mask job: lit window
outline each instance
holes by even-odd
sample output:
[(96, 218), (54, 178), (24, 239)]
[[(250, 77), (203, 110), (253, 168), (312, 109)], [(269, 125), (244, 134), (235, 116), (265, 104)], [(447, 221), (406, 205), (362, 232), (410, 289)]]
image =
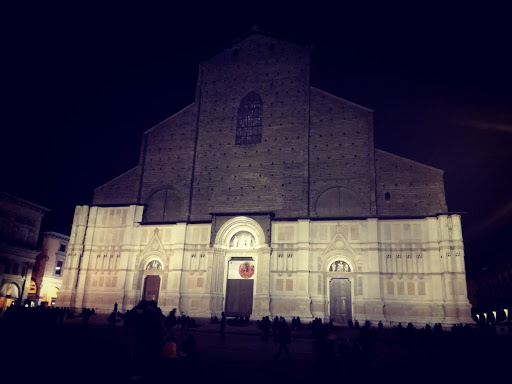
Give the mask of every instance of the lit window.
[(55, 274), (60, 276), (62, 272), (62, 267), (63, 263), (62, 261), (58, 261), (55, 269)]

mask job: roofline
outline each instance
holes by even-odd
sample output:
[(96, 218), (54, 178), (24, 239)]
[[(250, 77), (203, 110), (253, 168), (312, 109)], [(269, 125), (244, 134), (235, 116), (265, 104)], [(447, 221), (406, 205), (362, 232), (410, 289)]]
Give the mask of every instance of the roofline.
[(45, 207), (26, 200), (13, 195), (6, 192), (0, 192), (0, 196), (4, 196), (24, 205), (26, 205), (36, 211), (44, 214), (44, 213), (52, 211), (50, 209)]
[(373, 113), (375, 111), (374, 110), (370, 108), (356, 103), (338, 96), (330, 93), (321, 89), (317, 88), (313, 86), (310, 86), (310, 88), (330, 96), (357, 107)]
[(204, 57), (199, 60), (199, 64), (200, 64), (209, 60), (221, 53), (223, 51), (239, 43), (249, 37), (249, 36), (257, 34), (277, 40), (305, 47), (312, 47), (312, 44), (308, 41), (302, 41), (280, 37), (270, 33), (266, 32), (260, 30), (257, 25), (253, 25), (252, 29), (236, 38), (230, 41), (230, 43), (226, 44), (221, 48), (214, 54), (209, 55), (208, 57)]
[(137, 165), (126, 171), (120, 175), (117, 176), (103, 184), (95, 188), (94, 187), (94, 191), (103, 187), (117, 179), (122, 177), (123, 176), (139, 167), (139, 165)]
[(444, 173), (444, 170), (413, 160), (408, 158), (397, 155), (390, 152), (385, 151), (381, 149), (375, 148), (375, 151), (383, 152), (384, 153), (401, 159), (417, 164), (427, 167), (439, 172)]
[(260, 30), (258, 26), (254, 25), (252, 29), (231, 41), (231, 45), (237, 44), (238, 43), (251, 35), (256, 34), (257, 34), (268, 37), (278, 40), (287, 42), (298, 45), (306, 46), (311, 45), (309, 42), (290, 39), (289, 39), (282, 37)]
[(195, 104), (195, 101), (190, 104), (186, 106), (180, 110), (176, 112), (170, 116), (158, 123), (144, 132), (144, 135), (149, 133), (151, 131), (159, 126), (168, 120), (183, 112), (187, 109), (191, 107)]
[(59, 239), (69, 241), (70, 237), (71, 236), (69, 236), (59, 233), (51, 231), (47, 232), (44, 232), (40, 233), (40, 237), (50, 237)]

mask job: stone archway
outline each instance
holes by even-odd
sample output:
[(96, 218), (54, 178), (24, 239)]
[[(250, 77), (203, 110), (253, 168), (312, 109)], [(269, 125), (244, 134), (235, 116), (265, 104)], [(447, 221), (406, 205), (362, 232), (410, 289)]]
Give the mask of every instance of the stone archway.
[(248, 217), (239, 216), (232, 219), (222, 225), (216, 235), (212, 276), (212, 314), (225, 311), (232, 315), (250, 315), (258, 317), (269, 314), (269, 289), (268, 284), (261, 284), (265, 281), (268, 282), (270, 249), (265, 242), (265, 235), (260, 225), (254, 220)]
[(148, 257), (144, 263), (144, 267), (142, 275), (143, 282), (142, 287), (142, 298), (148, 301), (155, 301), (158, 305), (158, 300), (160, 295), (161, 283), (162, 279), (163, 267), (162, 261), (158, 258), (153, 256), (154, 257)]
[(329, 319), (337, 324), (346, 325), (348, 321), (352, 319), (353, 308), (352, 307), (352, 301), (354, 278), (354, 263), (350, 255), (337, 252), (332, 252), (330, 256), (325, 259), (323, 269), (328, 282)]
[(330, 306), (330, 318), (335, 323), (346, 325), (348, 321), (352, 319), (351, 284), (349, 278), (332, 278), (329, 282)]
[(16, 283), (12, 282), (7, 282), (2, 285), (0, 292), (0, 308), (8, 308), (12, 303), (16, 304), (20, 299), (20, 288)]
[(147, 300), (148, 301), (154, 301), (158, 303), (158, 300), (160, 288), (160, 276), (156, 275), (147, 275), (144, 280), (144, 284), (143, 299)]

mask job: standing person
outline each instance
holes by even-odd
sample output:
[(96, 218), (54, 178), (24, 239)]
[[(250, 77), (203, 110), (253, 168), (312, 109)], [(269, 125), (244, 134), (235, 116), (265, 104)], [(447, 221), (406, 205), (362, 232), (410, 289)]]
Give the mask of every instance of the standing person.
[(274, 341), (276, 341), (278, 328), (279, 328), (279, 320), (277, 316), (276, 315), (272, 323), (272, 332)]
[(168, 313), (170, 314), (165, 318), (164, 322), (164, 326), (165, 332), (167, 336), (173, 335), (173, 329), (176, 324), (177, 321), (176, 316), (176, 308), (172, 308), (174, 309)]
[(290, 354), (287, 345), (291, 343), (291, 332), (290, 328), (286, 322), (286, 320), (282, 317), (279, 323), (279, 328), (278, 326), (276, 340), (278, 342), (279, 346), (277, 353), (274, 355), (274, 359), (278, 359), (281, 353), (284, 351), (288, 360), (290, 359)]
[(89, 309), (85, 308), (83, 308), (82, 313), (82, 322), (84, 327), (86, 327), (88, 323), (89, 319), (89, 318), (91, 315), (91, 311)]
[(221, 315), (220, 326), (220, 333), (222, 338), (226, 337), (225, 336), (225, 335), (226, 317), (224, 312), (223, 311)]

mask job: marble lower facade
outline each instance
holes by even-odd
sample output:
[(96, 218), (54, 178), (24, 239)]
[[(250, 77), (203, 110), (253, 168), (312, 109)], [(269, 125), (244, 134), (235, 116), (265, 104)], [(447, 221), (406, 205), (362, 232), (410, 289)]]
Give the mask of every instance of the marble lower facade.
[(57, 305), (75, 308), (93, 308), (98, 312), (111, 312), (116, 301), (121, 312), (130, 309), (142, 299), (155, 300), (165, 313), (175, 308), (181, 313), (194, 317), (219, 316), (223, 312), (233, 315), (250, 315), (253, 320), (268, 316), (300, 317), (305, 321), (318, 318), (344, 325), (349, 320), (382, 322), (386, 325), (411, 322), (418, 325), (440, 323), (447, 325), (472, 322), (467, 294), (462, 235), (459, 215), (443, 215), (413, 219), (302, 220), (282, 221), (268, 220), (268, 225), (262, 225), (263, 220), (243, 215), (226, 218), (221, 224), (207, 223), (141, 224), (144, 206), (132, 205), (121, 207), (77, 206), (63, 274), (63, 283), (57, 299)]

